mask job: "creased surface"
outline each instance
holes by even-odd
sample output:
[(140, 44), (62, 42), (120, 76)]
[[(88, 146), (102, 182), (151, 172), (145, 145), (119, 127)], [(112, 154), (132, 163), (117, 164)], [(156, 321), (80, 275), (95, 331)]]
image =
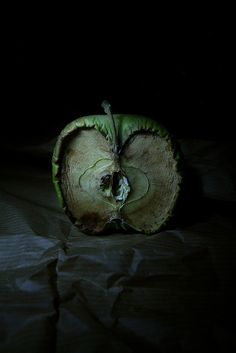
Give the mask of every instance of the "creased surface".
[(233, 285), (235, 276), (235, 224), (233, 206), (235, 199), (235, 169), (229, 160), (232, 149), (231, 144), (217, 144), (207, 141), (185, 140), (180, 143), (188, 163), (201, 182), (203, 193), (202, 203), (206, 204), (206, 213), (202, 216), (201, 205), (195, 205), (193, 220), (176, 224), (157, 234), (149, 237), (141, 234), (116, 234), (109, 236), (88, 236), (78, 232), (63, 213), (58, 204), (51, 182), (49, 160), (51, 148), (41, 147), (23, 150), (12, 154), (11, 165), (8, 161), (2, 166), (0, 192), (0, 352), (123, 352), (206, 352), (213, 351), (230, 352), (233, 339), (233, 326), (235, 310)]

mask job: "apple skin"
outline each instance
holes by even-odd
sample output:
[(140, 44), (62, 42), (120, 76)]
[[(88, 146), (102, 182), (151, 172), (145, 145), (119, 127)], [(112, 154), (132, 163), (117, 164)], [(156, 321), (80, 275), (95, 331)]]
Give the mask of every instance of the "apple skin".
[[(68, 209), (66, 201), (64, 198), (61, 185), (61, 163), (66, 145), (73, 135), (74, 134), (81, 129), (95, 129), (101, 133), (107, 140), (111, 147), (114, 141), (113, 131), (110, 120), (109, 120), (107, 115), (92, 115), (78, 118), (67, 125), (62, 131), (58, 138), (53, 152), (52, 161), (52, 178), (56, 193), (61, 206), (74, 224), (76, 220)], [(144, 116), (137, 115), (117, 114), (113, 114), (117, 134), (119, 142), (119, 151), (123, 147), (130, 138), (137, 133), (141, 133), (146, 132), (156, 134), (163, 139), (167, 141), (173, 151), (173, 155), (176, 161), (179, 175), (182, 175), (179, 166), (180, 155), (173, 140), (167, 130), (160, 124), (156, 121)], [(172, 216), (178, 196), (177, 196), (172, 209), (167, 218), (163, 222), (162, 226), (164, 226)], [(177, 193), (178, 195), (179, 193), (182, 180), (180, 177)], [(112, 232), (113, 227), (107, 227)], [(132, 227), (127, 226), (130, 232)], [(140, 231), (140, 229), (132, 229), (135, 231)], [(147, 232), (147, 234), (151, 234), (154, 232)], [(160, 226), (156, 231), (160, 230)]]

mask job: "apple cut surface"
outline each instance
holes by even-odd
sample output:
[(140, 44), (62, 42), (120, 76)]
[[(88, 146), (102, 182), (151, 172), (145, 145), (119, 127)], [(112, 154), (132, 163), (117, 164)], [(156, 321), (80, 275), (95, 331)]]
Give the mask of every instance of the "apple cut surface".
[(180, 177), (177, 171), (177, 163), (174, 158), (172, 149), (167, 141), (152, 133), (140, 133), (131, 138), (124, 149), (121, 159), (121, 165), (127, 176), (131, 186), (131, 191), (129, 197), (122, 210), (122, 215), (125, 221), (133, 228), (141, 232), (148, 233), (153, 233), (163, 225), (169, 216), (174, 207), (178, 193)]
[(62, 132), (58, 139), (53, 156), (53, 179), (58, 196), (65, 211), (79, 229), (90, 234), (100, 234), (108, 229), (133, 230), (141, 233), (150, 234), (157, 232), (167, 221), (171, 215), (178, 197), (181, 181), (181, 176), (178, 169), (178, 161), (168, 133), (155, 122), (145, 117), (118, 115), (114, 115), (119, 144), (118, 150), (114, 153), (114, 131), (110, 127), (110, 123), (106, 116), (91, 116), (80, 118), (68, 125)]
[(107, 223), (112, 217), (116, 217), (116, 212), (117, 204), (111, 192), (109, 196), (109, 190), (105, 195), (101, 187), (103, 176), (108, 179), (107, 175), (112, 175), (115, 170), (111, 151), (108, 143), (103, 135), (95, 129), (85, 130), (81, 129), (76, 137), (73, 138), (66, 149), (62, 163), (61, 179), (62, 181), (62, 191), (66, 201), (69, 213), (76, 219), (75, 223), (83, 230), (95, 233), (102, 231)]

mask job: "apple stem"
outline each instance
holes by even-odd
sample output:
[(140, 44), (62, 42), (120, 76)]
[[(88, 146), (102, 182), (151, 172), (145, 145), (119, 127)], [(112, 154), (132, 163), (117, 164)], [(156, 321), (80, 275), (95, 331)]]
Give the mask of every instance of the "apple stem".
[(110, 120), (112, 129), (113, 141), (113, 145), (112, 149), (115, 155), (118, 155), (118, 139), (115, 122), (113, 115), (111, 111), (111, 105), (108, 101), (104, 100), (101, 105), (104, 110), (104, 111), (108, 116)]

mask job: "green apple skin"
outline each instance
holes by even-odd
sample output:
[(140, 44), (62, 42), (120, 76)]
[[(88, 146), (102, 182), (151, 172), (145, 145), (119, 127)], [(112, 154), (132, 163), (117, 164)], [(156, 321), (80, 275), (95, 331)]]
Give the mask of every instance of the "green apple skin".
[[(53, 153), (52, 160), (52, 179), (59, 202), (61, 206), (72, 222), (76, 221), (68, 210), (67, 205), (62, 192), (60, 175), (61, 161), (63, 156), (63, 152), (67, 142), (74, 133), (80, 129), (86, 129), (93, 128), (100, 132), (112, 147), (115, 137), (112, 133), (113, 131), (110, 120), (109, 120), (107, 115), (92, 115), (78, 118), (67, 125), (62, 131), (58, 137)], [(154, 120), (144, 116), (137, 115), (113, 114), (116, 127), (116, 130), (119, 141), (119, 149), (120, 151), (125, 144), (131, 136), (139, 132), (147, 132), (156, 134), (167, 141), (173, 150), (174, 157), (177, 163), (179, 174), (181, 174), (181, 171), (179, 167), (179, 161), (181, 160), (179, 152), (176, 148), (175, 144), (169, 133), (161, 124)], [(165, 221), (162, 226), (165, 226), (172, 214), (175, 207), (174, 205), (173, 209)], [(178, 193), (180, 191), (181, 181), (179, 187)], [(134, 229), (134, 231), (139, 231), (138, 229)]]

